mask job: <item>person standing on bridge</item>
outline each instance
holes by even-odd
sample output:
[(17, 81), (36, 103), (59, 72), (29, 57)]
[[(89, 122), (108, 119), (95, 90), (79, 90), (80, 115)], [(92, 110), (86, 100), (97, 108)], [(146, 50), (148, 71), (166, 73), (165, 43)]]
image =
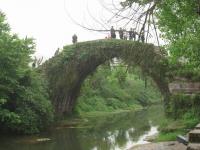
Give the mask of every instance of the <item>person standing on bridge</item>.
[(134, 35), (133, 30), (131, 27), (129, 32), (128, 30), (129, 36), (129, 40), (133, 40), (133, 33)]
[(116, 39), (116, 35), (114, 27), (112, 26), (110, 30), (111, 38)]
[(141, 36), (141, 42), (144, 43), (145, 42), (145, 38), (144, 31), (142, 31)]
[(73, 44), (77, 43), (77, 40), (78, 38), (76, 34), (75, 33), (72, 37), (72, 42)]
[(131, 33), (132, 39), (130, 39), (135, 41), (136, 39), (136, 32), (133, 28), (129, 29), (131, 30)]
[(123, 39), (123, 35), (124, 37), (123, 33), (124, 35), (123, 30), (120, 26), (119, 33), (120, 40), (121, 39)]
[(133, 32), (133, 36), (132, 34), (134, 41), (136, 41), (136, 35), (137, 33), (134, 29)]
[(126, 40), (127, 40), (128, 36), (127, 35), (127, 31), (124, 29), (123, 28), (124, 35), (123, 39)]

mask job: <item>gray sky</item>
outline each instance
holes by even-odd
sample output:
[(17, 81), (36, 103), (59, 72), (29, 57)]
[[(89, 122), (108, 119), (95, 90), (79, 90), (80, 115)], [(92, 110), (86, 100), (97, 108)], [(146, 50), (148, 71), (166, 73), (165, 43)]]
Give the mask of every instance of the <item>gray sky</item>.
[(26, 36), (34, 38), (37, 45), (36, 50), (36, 55), (40, 57), (43, 56), (46, 58), (50, 58), (58, 47), (62, 48), (64, 45), (71, 44), (71, 37), (75, 32), (78, 36), (78, 41), (84, 41), (104, 38), (105, 34), (95, 32), (91, 32), (84, 29), (74, 24), (69, 18), (68, 13), (76, 20), (80, 23), (86, 25), (90, 24), (91, 17), (88, 17), (87, 12), (87, 8), (93, 13), (91, 14), (97, 15), (94, 13), (101, 13), (102, 9), (99, 4), (98, 0), (0, 0), (0, 9), (6, 14), (8, 23), (10, 24), (13, 33), (17, 33), (21, 38)]

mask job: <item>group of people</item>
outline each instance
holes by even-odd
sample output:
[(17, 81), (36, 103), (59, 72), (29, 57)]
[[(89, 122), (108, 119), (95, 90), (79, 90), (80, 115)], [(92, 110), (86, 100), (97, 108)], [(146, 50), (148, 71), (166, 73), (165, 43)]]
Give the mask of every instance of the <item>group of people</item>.
[[(129, 32), (128, 30), (127, 32), (124, 28), (123, 30), (120, 26), (119, 30), (117, 30), (119, 34), (119, 38), (125, 40), (129, 39), (130, 40), (134, 40), (135, 42), (136, 38), (136, 35), (138, 35), (138, 40), (142, 42), (146, 42), (145, 41), (144, 31), (143, 31), (139, 34), (132, 29), (134, 28), (130, 28)], [(111, 36), (110, 38), (116, 39), (116, 31), (113, 26), (112, 26), (110, 30), (110, 36)]]
[[(110, 30), (110, 37), (105, 37), (107, 38), (111, 38), (116, 39), (116, 32), (118, 31), (119, 35), (119, 38), (125, 40), (134, 40), (134, 41), (136, 40), (136, 36), (138, 37), (138, 41), (140, 41), (144, 43), (145, 41), (144, 29), (143, 31), (142, 29), (139, 35), (136, 31), (135, 32), (133, 28), (130, 28), (129, 32), (128, 30), (127, 32), (124, 28), (123, 30), (120, 26), (119, 30), (116, 30), (115, 30), (113, 26), (112, 26)], [(76, 34), (75, 33), (72, 37), (72, 42), (73, 44), (77, 43), (78, 38)]]

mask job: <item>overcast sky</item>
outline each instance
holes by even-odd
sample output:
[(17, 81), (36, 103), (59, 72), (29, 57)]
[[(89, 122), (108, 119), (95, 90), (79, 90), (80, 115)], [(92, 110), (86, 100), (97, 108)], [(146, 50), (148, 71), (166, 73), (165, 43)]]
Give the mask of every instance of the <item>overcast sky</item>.
[(94, 16), (98, 15), (94, 13), (101, 13), (103, 10), (100, 5), (98, 0), (0, 0), (0, 10), (4, 12), (7, 16), (7, 20), (11, 27), (13, 33), (17, 33), (21, 38), (26, 36), (34, 38), (37, 45), (36, 50), (36, 55), (39, 57), (44, 56), (46, 59), (52, 56), (58, 47), (62, 48), (64, 45), (71, 44), (71, 40), (72, 35), (76, 33), (78, 36), (78, 41), (84, 41), (104, 38), (105, 34), (95, 32), (91, 32), (84, 29), (80, 27), (73, 23), (70, 19), (69, 14), (77, 21), (82, 24), (89, 24), (92, 26), (90, 23), (91, 16), (87, 16), (88, 11), (89, 9)]

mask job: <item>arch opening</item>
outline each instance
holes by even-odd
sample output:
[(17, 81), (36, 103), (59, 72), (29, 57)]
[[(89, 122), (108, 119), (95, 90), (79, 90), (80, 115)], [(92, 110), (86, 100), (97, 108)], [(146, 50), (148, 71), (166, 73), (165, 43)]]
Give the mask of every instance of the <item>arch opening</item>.
[(123, 110), (133, 110), (152, 105), (153, 104), (163, 103), (163, 98), (157, 87), (151, 78), (142, 73), (140, 68), (136, 67), (128, 66), (121, 61), (115, 59), (114, 64), (113, 61), (109, 61), (104, 64), (99, 66), (96, 71), (87, 77), (81, 87), (81, 90), (76, 102), (75, 106), (73, 110), (73, 114), (81, 114), (93, 112), (117, 112)]

